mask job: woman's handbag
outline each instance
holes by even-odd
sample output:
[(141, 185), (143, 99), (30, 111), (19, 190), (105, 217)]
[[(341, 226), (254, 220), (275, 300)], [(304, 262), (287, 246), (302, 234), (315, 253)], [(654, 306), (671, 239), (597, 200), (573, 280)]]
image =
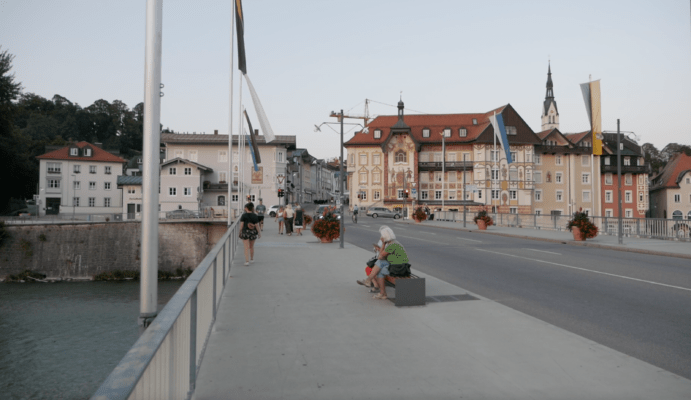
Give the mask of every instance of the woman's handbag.
[(373, 268), (377, 260), (377, 256), (373, 256), (371, 259), (366, 262), (366, 264), (368, 267)]

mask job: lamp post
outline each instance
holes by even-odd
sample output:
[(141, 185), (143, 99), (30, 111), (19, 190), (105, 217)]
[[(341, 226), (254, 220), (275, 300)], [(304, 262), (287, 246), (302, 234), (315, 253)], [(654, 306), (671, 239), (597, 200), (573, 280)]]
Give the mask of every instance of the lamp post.
[(442, 137), (442, 196), (441, 194), (442, 202), (442, 207), (441, 211), (444, 211), (444, 200), (445, 178), (445, 136), (447, 129), (443, 129), (441, 133)]
[(75, 218), (75, 193), (76, 195), (75, 189), (76, 191), (75, 187), (76, 175), (72, 174), (71, 176), (72, 176), (73, 195), (72, 199), (73, 209), (73, 217), (72, 219), (74, 222)]
[[(618, 207), (618, 244), (623, 244), (623, 219), (622, 212), (621, 175), (621, 149), (622, 145), (621, 140), (621, 134), (627, 133), (628, 134), (632, 134), (634, 136), (634, 140), (638, 141), (639, 137), (635, 133), (631, 132), (622, 132), (620, 129), (620, 119), (617, 119), (617, 129), (616, 133), (617, 141), (617, 163)], [(610, 131), (604, 131), (601, 133), (613, 133)]]

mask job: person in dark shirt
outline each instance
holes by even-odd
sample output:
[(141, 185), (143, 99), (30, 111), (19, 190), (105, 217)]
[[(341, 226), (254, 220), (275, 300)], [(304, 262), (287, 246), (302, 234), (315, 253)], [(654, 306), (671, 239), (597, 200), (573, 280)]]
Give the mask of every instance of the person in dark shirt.
[(258, 217), (254, 212), (254, 205), (250, 203), (245, 204), (244, 214), (241, 216), (239, 230), (240, 231), (239, 236), (243, 241), (244, 245), (245, 265), (246, 266), (254, 262), (254, 243), (258, 236), (258, 227), (259, 221)]
[(259, 202), (260, 204), (255, 208), (257, 216), (258, 216), (259, 220), (259, 231), (263, 231), (263, 223), (266, 210), (266, 206), (263, 205), (263, 201), (260, 197)]

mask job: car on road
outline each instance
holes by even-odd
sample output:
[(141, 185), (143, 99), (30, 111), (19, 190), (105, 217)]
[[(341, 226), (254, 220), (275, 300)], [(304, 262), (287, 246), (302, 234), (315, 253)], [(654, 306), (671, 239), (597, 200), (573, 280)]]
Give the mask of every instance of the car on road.
[(271, 217), (275, 217), (280, 207), (279, 205), (272, 205), (268, 210), (268, 215)]
[(401, 218), (401, 214), (399, 212), (393, 211), (387, 208), (383, 207), (370, 207), (367, 211), (366, 215), (375, 218), (382, 217), (398, 219)]
[(172, 211), (166, 213), (166, 219), (185, 219), (200, 218), (199, 213), (200, 212), (195, 211), (180, 209)]

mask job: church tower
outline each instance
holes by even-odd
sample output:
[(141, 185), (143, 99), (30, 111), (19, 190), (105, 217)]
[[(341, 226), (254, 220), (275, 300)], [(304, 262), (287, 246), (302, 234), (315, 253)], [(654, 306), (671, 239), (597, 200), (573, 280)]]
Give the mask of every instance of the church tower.
[(551, 66), (548, 62), (548, 77), (546, 87), (546, 95), (542, 111), (541, 122), (542, 120), (541, 130), (543, 131), (555, 128), (559, 129), (559, 115), (556, 102), (554, 99), (553, 88), (553, 84), (551, 76)]

